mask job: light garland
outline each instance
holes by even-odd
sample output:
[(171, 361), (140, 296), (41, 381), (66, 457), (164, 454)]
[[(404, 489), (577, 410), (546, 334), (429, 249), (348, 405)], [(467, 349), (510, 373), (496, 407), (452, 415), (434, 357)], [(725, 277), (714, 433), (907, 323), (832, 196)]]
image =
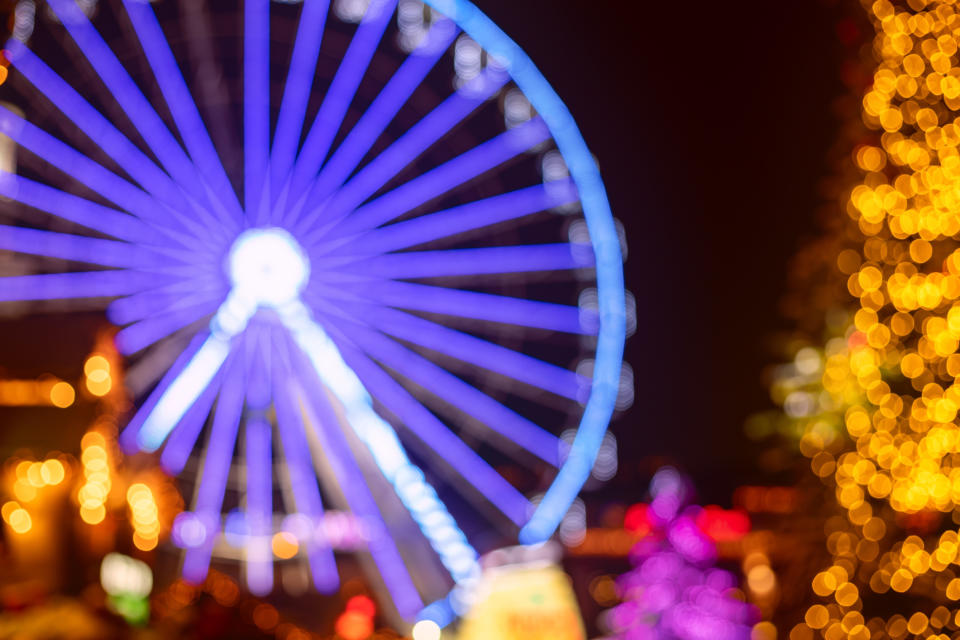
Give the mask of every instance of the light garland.
[[(792, 639), (949, 638), (960, 625), (960, 542), (956, 526), (960, 521), (960, 435), (956, 420), (960, 402), (960, 254), (954, 237), (960, 230), (960, 69), (957, 65), (960, 11), (955, 2), (918, 0), (894, 3), (880, 0), (869, 5), (869, 14), (876, 31), (873, 50), (878, 63), (862, 104), (863, 121), (876, 135), (853, 151), (861, 180), (851, 189), (847, 212), (857, 226), (846, 236), (859, 238), (859, 247), (840, 251), (836, 261), (857, 304), (847, 325), (834, 321), (835, 336), (821, 349), (805, 347), (774, 386), (815, 474), (832, 488), (845, 517), (828, 519), (825, 530), (832, 563), (814, 576), (811, 587), (818, 600), (788, 635)], [(870, 606), (869, 599), (888, 593), (884, 606)], [(896, 608), (890, 605), (895, 594), (904, 594)]]

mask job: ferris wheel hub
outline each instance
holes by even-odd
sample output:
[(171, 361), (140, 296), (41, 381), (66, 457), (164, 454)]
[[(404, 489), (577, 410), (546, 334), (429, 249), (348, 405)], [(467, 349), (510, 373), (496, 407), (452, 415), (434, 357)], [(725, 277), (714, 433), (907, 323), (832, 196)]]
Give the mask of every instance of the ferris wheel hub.
[(310, 263), (306, 253), (293, 236), (283, 228), (250, 228), (239, 235), (230, 249), (227, 267), (233, 290), (258, 306), (278, 308), (297, 300), (310, 275)]

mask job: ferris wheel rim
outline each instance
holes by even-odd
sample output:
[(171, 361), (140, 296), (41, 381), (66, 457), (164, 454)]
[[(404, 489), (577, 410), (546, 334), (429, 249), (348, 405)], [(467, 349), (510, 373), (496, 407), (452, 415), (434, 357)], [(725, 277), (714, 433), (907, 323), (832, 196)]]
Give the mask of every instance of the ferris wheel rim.
[(555, 479), (520, 534), (520, 542), (526, 544), (542, 543), (551, 537), (590, 474), (614, 410), (620, 379), (626, 328), (624, 285), (621, 245), (600, 171), (569, 109), (523, 49), (470, 0), (422, 0), (452, 20), (490, 54), (502, 60), (508, 73), (546, 124), (566, 163), (577, 189), (596, 258), (599, 324), (591, 390), (572, 446)]

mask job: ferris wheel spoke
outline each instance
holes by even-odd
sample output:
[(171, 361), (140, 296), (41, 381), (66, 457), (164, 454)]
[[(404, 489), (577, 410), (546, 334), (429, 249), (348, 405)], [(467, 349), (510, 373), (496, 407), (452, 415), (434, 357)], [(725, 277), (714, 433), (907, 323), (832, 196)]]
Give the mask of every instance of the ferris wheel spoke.
[(357, 257), (357, 261), (337, 268), (361, 275), (398, 279), (410, 279), (453, 276), (470, 276), (488, 274), (502, 274), (545, 271), (557, 271), (590, 268), (594, 266), (592, 253), (588, 247), (566, 243), (526, 245), (396, 253), (370, 257)]
[(107, 317), (114, 325), (126, 325), (163, 312), (164, 310), (181, 308), (202, 300), (215, 298), (224, 300), (228, 292), (225, 284), (211, 274), (206, 274), (189, 280), (183, 280), (152, 290), (145, 291), (115, 300), (107, 307)]
[(365, 74), (375, 51), (392, 16), (398, 0), (370, 0), (367, 10), (352, 39), (311, 126), (299, 155), (296, 159), (290, 181), (288, 202), (297, 202), (324, 162), (337, 133), (341, 128), (344, 117)]
[(12, 251), (25, 254), (42, 256), (117, 268), (164, 272), (170, 261), (168, 257), (157, 254), (141, 247), (113, 240), (106, 240), (14, 226), (0, 225), (0, 250)]
[[(140, 432), (144, 424), (153, 412), (160, 400), (199, 352), (210, 336), (210, 331), (203, 331), (194, 336), (189, 343), (177, 357), (149, 395), (130, 420), (120, 436), (119, 441), (124, 450), (128, 453), (133, 453), (138, 449)], [(154, 449), (158, 448), (163, 439), (161, 437)], [(216, 372), (210, 376), (211, 382), (216, 376)]]
[(350, 238), (341, 246), (331, 252), (339, 255), (353, 251), (373, 255), (399, 250), (522, 217), (576, 201), (577, 193), (573, 182), (568, 179), (551, 183), (549, 189), (543, 185), (537, 185), (461, 205), (455, 207), (377, 228)]
[(246, 545), (246, 584), (252, 593), (262, 596), (267, 594), (273, 589), (273, 564), (271, 546), (273, 508), (272, 499), (272, 427), (268, 421), (262, 417), (247, 418), (245, 432), (246, 491), (246, 505), (245, 512), (249, 524), (250, 532)]
[(119, 331), (114, 339), (120, 352), (126, 355), (134, 354), (151, 345), (181, 328), (214, 313), (220, 305), (222, 300), (208, 296), (204, 301), (190, 306), (165, 312), (145, 318)]
[(423, 608), (423, 602), (393, 538), (387, 534), (388, 528), (361, 470), (357, 464), (345, 436), (340, 430), (338, 418), (323, 393), (306, 393), (303, 389), (322, 389), (322, 385), (316, 372), (301, 354), (291, 351), (291, 356), (301, 388), (291, 391), (304, 409), (308, 426), (316, 436), (337, 481), (339, 487), (351, 511), (359, 518), (367, 522), (370, 529), (367, 541), (367, 548), (401, 616), (410, 619)]
[(61, 273), (4, 277), (0, 279), (0, 301), (59, 300), (124, 296), (168, 284), (171, 279), (166, 275), (146, 272), (132, 271), (105, 270), (96, 271)]
[(323, 199), (344, 183), (388, 125), (446, 51), (458, 32), (452, 21), (442, 19), (433, 24), (421, 43), (407, 57), (326, 164), (322, 168), (310, 191), (309, 201), (314, 202)]
[(329, 0), (305, 0), (301, 12), (290, 64), (276, 126), (270, 158), (271, 199), (276, 202), (294, 165), (303, 129), (308, 102), (312, 87), (330, 3)]
[(556, 437), (479, 390), (430, 361), (379, 332), (356, 323), (330, 319), (334, 325), (369, 355), (413, 382), (424, 387), (432, 394), (476, 419), (488, 428), (553, 466), (559, 466), (560, 441)]
[(580, 390), (590, 382), (572, 371), (471, 335), (401, 311), (376, 305), (361, 305), (344, 302), (342, 306), (353, 312), (354, 318), (363, 318), (374, 327), (391, 336), (416, 344), (535, 387), (572, 400), (578, 400)]
[(183, 575), (190, 582), (199, 583), (206, 577), (212, 552), (220, 525), (221, 511), (243, 408), (244, 392), (243, 368), (238, 358), (231, 363), (231, 367), (225, 373), (223, 386), (218, 399), (200, 475), (200, 482), (194, 507), (195, 514), (204, 526), (204, 536), (201, 544), (187, 547), (183, 565)]
[(250, 533), (247, 539), (245, 553), (246, 565), (245, 570), (247, 587), (256, 595), (265, 595), (273, 589), (273, 556), (271, 545), (273, 530), (273, 428), (266, 413), (272, 400), (271, 379), (272, 358), (269, 332), (252, 325), (247, 331), (255, 331), (256, 341), (251, 338), (246, 343), (254, 345), (248, 361), (246, 398), (247, 414), (245, 428), (245, 463), (246, 488), (244, 509)]
[[(154, 109), (100, 35), (73, 0), (49, 0), (49, 5), (103, 82), (163, 166), (176, 181), (201, 203), (209, 205), (208, 194), (192, 163)], [(225, 226), (236, 225), (237, 221), (225, 217), (221, 220)]]
[(387, 409), (396, 415), (408, 430), (437, 455), (448, 461), (452, 470), (462, 477), (487, 500), (518, 526), (522, 526), (529, 515), (530, 502), (481, 457), (455, 434), (440, 420), (379, 366), (357, 349), (342, 349), (346, 361), (357, 374), (371, 394)]
[(7, 42), (7, 50), (10, 54), (11, 62), (26, 79), (45, 96), (80, 130), (109, 156), (130, 176), (153, 196), (164, 201), (174, 209), (184, 210), (190, 208), (186, 200), (173, 181), (68, 84), (18, 40), (12, 39)]
[[(372, 229), (388, 222), (495, 168), (549, 138), (550, 133), (543, 121), (538, 117), (509, 130), (477, 146), (471, 150), (413, 179), (354, 211), (343, 210), (333, 202), (325, 212), (330, 221), (308, 237), (308, 241), (322, 241), (329, 238), (336, 238)], [(334, 221), (337, 226), (329, 228)]]
[[(343, 183), (375, 140), (375, 135), (366, 145), (353, 153), (355, 161), (342, 167), (338, 164), (323, 169), (303, 206), (307, 212), (298, 223), (298, 229), (310, 229), (322, 216), (328, 219), (338, 220), (348, 212), (357, 208), (429, 148), (483, 104), (505, 84), (508, 78), (503, 72), (486, 70), (483, 74), (452, 94), (364, 167), (343, 186)], [(359, 137), (364, 134), (362, 118), (354, 129)], [(371, 107), (367, 113), (377, 118)]]
[(370, 281), (353, 294), (384, 305), (403, 309), (427, 312), (525, 327), (551, 330), (574, 334), (590, 334), (581, 324), (579, 308), (572, 306), (436, 286), (388, 280)]
[[(75, 150), (66, 144), (46, 133), (4, 107), (0, 105), (0, 131), (25, 148), (61, 171), (77, 180), (107, 200), (117, 205), (146, 223), (165, 233), (185, 246), (200, 250), (203, 246), (195, 237), (197, 232), (210, 233), (214, 231), (190, 221), (136, 187)], [(194, 233), (184, 233), (170, 227), (171, 215), (185, 227), (189, 227)]]
[(243, 102), (244, 192), (245, 210), (248, 218), (258, 225), (266, 220), (270, 204), (269, 184), (268, 180), (270, 135), (269, 127), (270, 107), (270, 0), (244, 0), (244, 51)]
[[(443, 55), (458, 32), (454, 24), (445, 18), (433, 25), (415, 50), (411, 52), (333, 154), (328, 162), (324, 164), (309, 190), (306, 201), (308, 209), (323, 200), (344, 183), (412, 94)], [(445, 113), (449, 113), (450, 98), (443, 104), (447, 106)], [(432, 127), (443, 129), (442, 124)], [(408, 149), (407, 154), (416, 153)], [(421, 141), (421, 145), (430, 143)]]
[(215, 400), (220, 392), (224, 381), (224, 371), (230, 368), (231, 362), (235, 355), (231, 354), (227, 359), (222, 369), (216, 373), (210, 384), (205, 387), (171, 432), (164, 445), (160, 458), (161, 465), (169, 474), (178, 474), (182, 472), (197, 442), (209, 416)]
[(0, 171), (0, 195), (20, 203), (117, 239), (148, 246), (156, 241), (156, 233), (148, 226), (137, 218), (126, 213), (112, 209), (14, 174)]
[(224, 167), (172, 52), (153, 11), (149, 4), (138, 0), (124, 0), (124, 6), (137, 34), (148, 62), (189, 154), (197, 165), (205, 179), (210, 182), (219, 201), (236, 223), (242, 216), (241, 207)]
[(316, 534), (316, 528), (325, 515), (300, 411), (290, 394), (289, 381), (290, 363), (274, 361), (273, 384), (273, 395), (279, 433), (289, 480), (294, 496), (297, 511), (304, 514), (310, 519), (312, 536), (308, 542), (308, 551), (311, 570), (316, 588), (323, 593), (334, 593), (339, 587), (339, 579), (333, 552), (327, 541)]

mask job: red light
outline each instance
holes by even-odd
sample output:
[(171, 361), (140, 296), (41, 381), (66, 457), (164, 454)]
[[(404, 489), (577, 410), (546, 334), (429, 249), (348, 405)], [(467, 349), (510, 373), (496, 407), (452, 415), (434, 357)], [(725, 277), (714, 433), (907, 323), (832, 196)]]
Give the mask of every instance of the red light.
[(335, 626), (336, 633), (345, 640), (366, 640), (374, 632), (374, 624), (371, 617), (357, 611), (346, 611), (337, 618)]
[(638, 503), (629, 507), (625, 513), (624, 522), (624, 528), (629, 531), (641, 535), (645, 535), (650, 532), (652, 526), (648, 516), (648, 504)]
[(376, 612), (376, 606), (372, 599), (363, 595), (359, 595), (350, 598), (347, 603), (345, 609), (347, 611), (359, 613), (371, 618), (375, 616)]
[(749, 518), (745, 512), (733, 510), (727, 511), (717, 506), (707, 506), (697, 515), (696, 524), (701, 531), (716, 542), (724, 542), (740, 540), (750, 531), (751, 526)]

